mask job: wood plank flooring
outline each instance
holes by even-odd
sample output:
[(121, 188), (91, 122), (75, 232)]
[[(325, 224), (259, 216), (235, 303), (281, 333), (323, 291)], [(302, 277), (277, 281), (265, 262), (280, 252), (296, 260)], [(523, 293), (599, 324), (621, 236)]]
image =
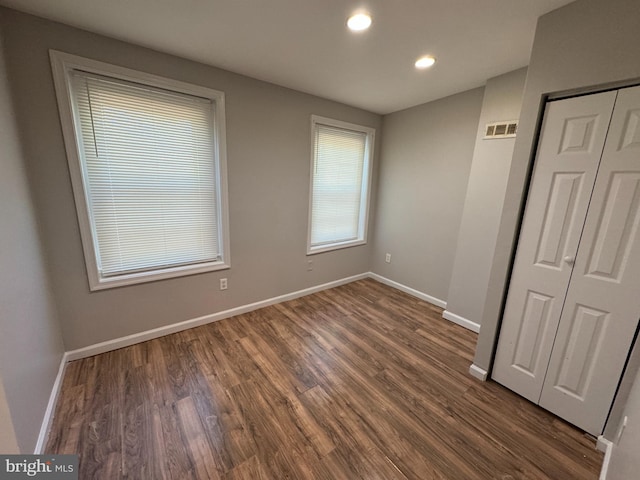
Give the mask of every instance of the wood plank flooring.
[(245, 480), (364, 479), (404, 480), (545, 479), (566, 480), (597, 479), (602, 459), (590, 437), (497, 384), (475, 380), (468, 375), (477, 335), (441, 318), (439, 308), (371, 280), (364, 280), (211, 324), (68, 364), (47, 447), (47, 453), (79, 453), (81, 479), (204, 479)]

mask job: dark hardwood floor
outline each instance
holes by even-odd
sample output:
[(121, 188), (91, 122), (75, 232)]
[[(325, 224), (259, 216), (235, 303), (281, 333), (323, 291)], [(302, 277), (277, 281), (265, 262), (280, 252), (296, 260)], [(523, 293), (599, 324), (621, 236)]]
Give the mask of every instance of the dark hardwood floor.
[(597, 479), (602, 459), (592, 438), (495, 383), (477, 381), (468, 375), (477, 335), (441, 318), (441, 309), (369, 279), (140, 344), (68, 364), (46, 452), (80, 454), (80, 479), (295, 479), (426, 479), (547, 479), (564, 480)]

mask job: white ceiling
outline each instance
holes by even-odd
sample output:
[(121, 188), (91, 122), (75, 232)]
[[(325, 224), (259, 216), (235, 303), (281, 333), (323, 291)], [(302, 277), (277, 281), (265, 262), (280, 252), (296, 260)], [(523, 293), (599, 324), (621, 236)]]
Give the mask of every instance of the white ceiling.
[[(384, 114), (413, 106), (482, 85), (489, 78), (527, 65), (537, 20), (540, 15), (566, 4), (572, 0), (221, 0), (0, 0), (0, 4), (105, 35), (198, 61), (287, 87)], [(369, 10), (374, 20), (369, 31), (354, 34), (345, 28), (347, 16), (359, 9)], [(431, 70), (417, 71), (412, 64), (423, 54), (432, 54), (439, 60)]]

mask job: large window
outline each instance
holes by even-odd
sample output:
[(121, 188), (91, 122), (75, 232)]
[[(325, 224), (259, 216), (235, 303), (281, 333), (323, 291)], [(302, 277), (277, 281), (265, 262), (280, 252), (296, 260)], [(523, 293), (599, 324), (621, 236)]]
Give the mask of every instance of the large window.
[(229, 266), (224, 137), (224, 98), (221, 92), (165, 79), (57, 52), (51, 52), (52, 62), (90, 285), (93, 290), (225, 268)]
[(316, 116), (312, 116), (312, 139), (313, 147), (311, 171), (311, 183), (310, 216), (307, 253), (311, 254), (366, 243), (369, 192), (374, 140), (374, 129)]

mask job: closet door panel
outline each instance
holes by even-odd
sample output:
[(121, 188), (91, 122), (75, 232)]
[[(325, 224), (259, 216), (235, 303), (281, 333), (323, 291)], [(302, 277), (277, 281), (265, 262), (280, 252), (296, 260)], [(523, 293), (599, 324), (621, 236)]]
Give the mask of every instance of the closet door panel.
[(547, 105), (533, 177), (528, 198), (507, 299), (492, 378), (532, 401), (538, 403), (572, 270), (608, 128), (617, 92), (598, 94), (552, 102)]
[(539, 404), (596, 436), (602, 432), (640, 316), (640, 243), (638, 239), (640, 223), (640, 87), (623, 89), (619, 92), (573, 271)]

